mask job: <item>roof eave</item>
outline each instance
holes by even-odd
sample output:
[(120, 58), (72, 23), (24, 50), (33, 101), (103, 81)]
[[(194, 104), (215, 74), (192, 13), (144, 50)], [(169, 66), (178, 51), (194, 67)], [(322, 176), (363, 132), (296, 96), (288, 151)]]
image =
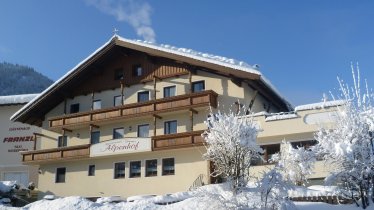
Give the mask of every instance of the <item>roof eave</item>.
[(73, 68), (65, 74), (65, 75), (55, 82), (45, 90), (32, 100), (30, 101), (24, 106), (10, 117), (10, 121), (17, 121), (25, 123), (27, 120), (27, 113), (38, 105), (47, 97), (69, 81), (77, 74), (87, 66), (99, 58), (102, 54), (106, 52), (114, 46), (116, 45), (117, 36), (113, 36), (111, 39), (95, 51)]

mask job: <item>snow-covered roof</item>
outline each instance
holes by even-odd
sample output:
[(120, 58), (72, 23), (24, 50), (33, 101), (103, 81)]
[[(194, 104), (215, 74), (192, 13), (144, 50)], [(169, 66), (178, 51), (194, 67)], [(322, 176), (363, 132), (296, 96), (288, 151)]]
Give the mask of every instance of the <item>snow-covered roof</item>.
[(144, 47), (151, 48), (162, 51), (190, 58), (206, 62), (228, 67), (234, 69), (245, 71), (254, 74), (261, 75), (261, 72), (255, 69), (250, 65), (245, 62), (236, 60), (235, 59), (201, 52), (186, 48), (180, 48), (173, 46), (165, 44), (158, 44), (150, 42), (139, 40), (131, 40), (123, 38), (118, 36), (118, 40), (128, 43), (131, 43), (136, 45), (140, 45)]
[(265, 120), (266, 122), (271, 121), (282, 120), (296, 118), (298, 117), (298, 115), (294, 113), (275, 113), (277, 114), (268, 115)]
[(38, 94), (24, 94), (20, 95), (14, 95), (4, 96), (0, 96), (0, 105), (8, 105), (23, 104), (27, 103), (33, 99), (34, 98), (38, 96)]
[(345, 104), (345, 101), (343, 100), (336, 100), (332, 101), (326, 101), (318, 103), (315, 103), (303, 105), (297, 106), (295, 107), (295, 111), (302, 111), (307, 110), (320, 109), (324, 108), (340, 106)]
[(180, 56), (185, 57), (199, 61), (226, 67), (232, 70), (236, 70), (258, 76), (265, 86), (271, 90), (276, 95), (290, 108), (291, 106), (289, 102), (280, 93), (261, 73), (253, 67), (246, 63), (242, 61), (238, 61), (234, 59), (224, 57), (195, 51), (190, 49), (182, 48), (178, 48), (173, 46), (161, 44), (157, 44), (149, 42), (136, 40), (131, 40), (115, 35), (107, 42), (100, 47), (94, 52), (85, 59), (83, 60), (59, 79), (46, 89), (38, 96), (33, 99), (27, 104), (11, 116), (10, 120), (16, 120), (21, 114), (26, 112), (32, 108), (34, 103), (35, 102), (47, 96), (50, 91), (59, 86), (61, 82), (65, 80), (76, 73), (79, 69), (79, 68), (89, 61), (96, 55), (104, 49), (115, 42), (112, 40), (116, 41), (115, 44), (119, 43), (124, 46), (131, 45), (135, 45), (138, 47), (160, 51), (166, 53)]

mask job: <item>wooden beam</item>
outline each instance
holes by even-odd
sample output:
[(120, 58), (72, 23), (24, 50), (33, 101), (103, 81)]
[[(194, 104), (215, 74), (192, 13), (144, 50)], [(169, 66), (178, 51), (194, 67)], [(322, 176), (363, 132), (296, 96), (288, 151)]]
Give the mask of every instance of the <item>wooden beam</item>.
[(192, 93), (192, 73), (190, 70), (189, 75), (189, 93)]
[(239, 78), (235, 77), (235, 76), (230, 74), (229, 76), (231, 77), (231, 81), (236, 85), (239, 87), (242, 87), (242, 82), (243, 80)]
[(162, 117), (156, 114), (153, 114), (153, 118), (154, 117), (158, 119), (162, 119)]
[(64, 115), (68, 114), (67, 113), (67, 101), (65, 97), (64, 99)]
[(71, 130), (66, 128), (62, 128), (63, 133), (68, 132), (74, 132)]
[(260, 84), (259, 81), (248, 81), (248, 85), (253, 89), (257, 90), (260, 92), (257, 94), (261, 94), (264, 98), (270, 102), (281, 111), (284, 111), (289, 108), (287, 107), (286, 107), (279, 103), (280, 98), (274, 93), (271, 91), (270, 91)]
[(94, 91), (92, 91), (91, 96), (91, 110), (93, 110), (94, 94)]
[(157, 85), (156, 80), (157, 80), (155, 76), (153, 78), (153, 87), (154, 85), (153, 89), (154, 95), (153, 94), (153, 99), (156, 100), (157, 99), (156, 94), (156, 83)]
[(124, 105), (124, 81), (121, 81), (121, 105)]
[(158, 79), (156, 80), (162, 81), (162, 78), (159, 77), (155, 75), (153, 75), (153, 78)]
[[(156, 136), (156, 128), (157, 118), (155, 115), (153, 118), (154, 129), (153, 130), (153, 136)], [(152, 149), (153, 149), (153, 148), (152, 147)]]
[(192, 108), (191, 108), (188, 110), (194, 113), (194, 114), (198, 114), (198, 111)]
[(258, 90), (256, 90), (255, 89), (254, 94), (252, 98), (248, 107), (249, 110), (251, 110), (253, 105), (258, 93)]
[(100, 126), (94, 124), (90, 124), (91, 127), (99, 129), (97, 128), (100, 128)]
[(37, 136), (35, 132), (34, 135), (34, 139), (33, 150), (36, 150), (37, 140)]
[(193, 117), (194, 112), (192, 110), (194, 109), (190, 109), (189, 118), (190, 116), (190, 131), (192, 132), (193, 131), (194, 121), (194, 115)]
[(45, 135), (40, 133), (34, 132), (33, 135), (44, 137)]

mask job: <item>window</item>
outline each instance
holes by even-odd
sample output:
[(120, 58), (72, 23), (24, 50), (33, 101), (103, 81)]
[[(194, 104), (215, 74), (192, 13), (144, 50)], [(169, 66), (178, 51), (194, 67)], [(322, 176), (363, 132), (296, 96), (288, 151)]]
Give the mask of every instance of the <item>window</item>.
[(176, 94), (176, 86), (170, 86), (168, 87), (164, 87), (164, 98), (169, 97), (175, 96)]
[(122, 104), (122, 96), (120, 95), (116, 96), (114, 96), (114, 106), (121, 106)]
[(101, 100), (94, 100), (92, 105), (92, 109), (94, 110), (101, 109)]
[(141, 161), (134, 161), (130, 162), (130, 178), (142, 177), (141, 176)]
[(114, 179), (125, 178), (125, 162), (118, 162), (120, 163), (115, 163), (114, 170)]
[(177, 121), (175, 120), (171, 121), (166, 121), (164, 124), (164, 134), (170, 134), (177, 133)]
[(100, 131), (93, 131), (92, 133), (91, 131), (91, 136), (90, 143), (92, 144), (96, 144), (100, 142)]
[(309, 148), (317, 144), (317, 141), (315, 140), (310, 140), (308, 141), (303, 141), (295, 142), (291, 142), (292, 147), (295, 149), (297, 149), (299, 147), (304, 147), (306, 149), (311, 149)]
[(162, 160), (162, 175), (174, 175), (175, 173), (174, 158), (167, 158)]
[(113, 139), (119, 139), (124, 137), (124, 129), (123, 127), (121, 128), (117, 128), (113, 129)]
[(59, 136), (58, 139), (58, 147), (66, 147), (67, 145), (67, 136)]
[(203, 81), (196, 81), (198, 82), (193, 82), (192, 85), (192, 92), (200, 92), (205, 90), (205, 82)]
[(141, 91), (143, 92), (138, 92), (138, 102), (150, 101), (149, 100), (149, 91)]
[(58, 168), (56, 169), (56, 173), (55, 182), (58, 183), (63, 183), (65, 182), (66, 168), (64, 167), (62, 168)]
[(271, 163), (270, 160), (272, 159), (273, 155), (274, 155), (280, 152), (280, 144), (275, 144), (271, 145), (264, 145), (260, 147), (263, 148), (265, 152), (264, 153), (263, 158), (266, 164), (267, 163)]
[(95, 165), (89, 165), (88, 170), (88, 176), (95, 176)]
[(145, 124), (143, 125), (138, 125), (138, 132), (137, 136), (140, 137), (149, 137), (149, 124)]
[(146, 177), (155, 176), (157, 176), (157, 159), (152, 159), (154, 160), (146, 160), (145, 163)]
[(124, 79), (124, 73), (122, 69), (116, 69), (114, 73), (114, 80), (120, 80)]
[(79, 103), (75, 103), (77, 104), (71, 104), (70, 107), (70, 113), (75, 113), (79, 112)]
[(141, 76), (143, 72), (142, 73), (143, 70), (141, 66), (142, 65), (134, 65), (133, 68), (133, 76), (137, 77), (135, 76)]

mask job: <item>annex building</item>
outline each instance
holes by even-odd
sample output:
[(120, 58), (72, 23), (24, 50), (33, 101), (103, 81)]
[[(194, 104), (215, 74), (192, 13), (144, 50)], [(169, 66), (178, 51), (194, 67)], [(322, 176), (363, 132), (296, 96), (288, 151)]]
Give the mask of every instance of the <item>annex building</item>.
[[(60, 196), (77, 195), (89, 197), (120, 195), (124, 197), (142, 194), (161, 194), (187, 190), (191, 187), (204, 183), (214, 183), (218, 181), (209, 176), (212, 169), (210, 163), (202, 158), (205, 149), (201, 135), (206, 128), (204, 121), (209, 113), (209, 107), (224, 109), (246, 107), (257, 113), (255, 117), (261, 129), (258, 142), (266, 149), (266, 159), (279, 149), (279, 143), (285, 138), (297, 143), (313, 141), (313, 133), (317, 128), (318, 117), (325, 119), (335, 108), (317, 105), (314, 109), (305, 108), (295, 112), (290, 105), (257, 69), (244, 63), (222, 57), (205, 54), (186, 49), (129, 40), (115, 35), (107, 42), (12, 116), (12, 120), (40, 127), (41, 131), (36, 137), (36, 150), (21, 152), (23, 164), (39, 167), (39, 176), (38, 189), (45, 194), (54, 194)], [(315, 179), (324, 176), (322, 171)], [(257, 163), (261, 165), (268, 163)]]
[(22, 95), (0, 96), (0, 147), (0, 181), (16, 181), (26, 187), (28, 186), (29, 182), (33, 182), (37, 185), (37, 167), (29, 165), (22, 165), (22, 156), (20, 156), (18, 152), (34, 150), (34, 141), (35, 135), (33, 134), (41, 131), (39, 127), (29, 125), (17, 122), (13, 122), (8, 119), (24, 105), (37, 96), (37, 94), (25, 94), (27, 95)]

